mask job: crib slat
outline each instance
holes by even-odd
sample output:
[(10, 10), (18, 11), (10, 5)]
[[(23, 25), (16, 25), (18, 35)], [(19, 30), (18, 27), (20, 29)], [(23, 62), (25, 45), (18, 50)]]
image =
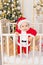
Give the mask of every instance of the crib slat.
[[(40, 60), (41, 52), (41, 35), (40, 37), (39, 48), (39, 58)], [(39, 63), (40, 63), (40, 62), (39, 61)]]
[[(14, 58), (15, 56), (15, 34), (13, 35), (8, 34), (10, 35), (5, 35), (7, 38), (7, 47), (8, 57), (9, 55), (9, 43), (8, 38), (9, 36), (13, 36), (13, 40), (14, 48)], [(3, 35), (1, 33), (1, 48), (2, 60), (2, 65), (3, 65), (3, 48), (2, 41), (2, 37)], [(39, 50), (40, 50), (39, 54), (39, 58), (40, 60), (41, 50), (41, 36), (43, 35), (40, 35), (40, 41), (39, 48), (40, 46)], [(34, 59), (34, 55), (35, 47), (35, 38), (34, 36), (33, 45), (33, 59)], [(22, 58), (22, 45), (20, 45), (20, 58)], [(27, 56), (28, 58), (28, 34), (27, 37), (27, 47), (26, 45), (27, 49)], [(20, 36), (20, 44), (21, 42), (22, 36), (21, 38)], [(34, 65), (34, 60), (33, 61), (32, 59), (32, 61)], [(39, 59), (39, 63), (40, 65), (40, 61)], [(29, 59), (27, 59), (27, 60), (28, 60)], [(15, 60), (14, 59), (14, 61), (15, 61)], [(8, 63), (9, 63), (9, 62), (8, 61)]]
[(2, 65), (3, 65), (4, 60), (3, 57), (3, 46), (2, 39), (2, 35), (1, 38), (1, 55)]
[(8, 35), (7, 37), (7, 51), (9, 57), (9, 44)]
[(20, 34), (20, 58), (22, 58), (22, 43), (21, 42), (22, 36)]
[(26, 36), (27, 40), (27, 44), (26, 48), (27, 54), (27, 59), (28, 57), (28, 35)]
[(13, 37), (13, 42), (14, 52), (14, 56), (15, 58), (16, 54), (15, 51), (16, 53), (15, 46), (16, 45), (15, 38), (15, 34)]
[(41, 34), (40, 36), (40, 40), (39, 44), (40, 42), (39, 47), (39, 64), (40, 64), (41, 52)]

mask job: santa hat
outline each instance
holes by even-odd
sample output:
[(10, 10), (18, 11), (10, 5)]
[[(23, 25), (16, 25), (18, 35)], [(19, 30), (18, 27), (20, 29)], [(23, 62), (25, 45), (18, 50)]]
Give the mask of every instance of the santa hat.
[(31, 23), (24, 17), (20, 17), (20, 19), (19, 17), (17, 21), (18, 27), (20, 30), (20, 26), (23, 22), (27, 22), (29, 24)]

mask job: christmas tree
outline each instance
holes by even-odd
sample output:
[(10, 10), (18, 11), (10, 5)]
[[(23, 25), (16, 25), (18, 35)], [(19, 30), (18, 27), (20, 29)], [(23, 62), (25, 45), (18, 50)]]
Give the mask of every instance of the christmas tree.
[(9, 0), (11, 1), (5, 2), (3, 3), (3, 7), (4, 17), (10, 20), (12, 20), (16, 22), (18, 18), (22, 16), (20, 4), (19, 0), (13, 0), (15, 1)]

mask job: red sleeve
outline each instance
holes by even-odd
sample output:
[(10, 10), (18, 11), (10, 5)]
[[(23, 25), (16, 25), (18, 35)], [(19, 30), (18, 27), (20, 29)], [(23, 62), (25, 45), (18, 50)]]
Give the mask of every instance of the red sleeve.
[(36, 36), (37, 32), (35, 29), (30, 28), (27, 32), (27, 34), (31, 34), (35, 36)]
[(21, 31), (21, 29), (20, 31), (16, 25), (16, 31), (14, 32), (18, 32), (20, 35)]
[(16, 33), (17, 31), (20, 35), (21, 34), (21, 30), (17, 29), (16, 28)]

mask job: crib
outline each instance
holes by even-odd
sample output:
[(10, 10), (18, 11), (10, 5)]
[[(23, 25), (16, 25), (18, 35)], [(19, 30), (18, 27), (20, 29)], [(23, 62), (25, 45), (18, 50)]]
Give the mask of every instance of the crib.
[[(30, 34), (29, 34), (25, 37), (27, 37), (27, 42), (28, 40), (28, 36), (31, 36), (32, 38), (32, 43), (31, 41), (32, 46), (31, 44), (31, 49), (28, 55), (28, 41), (26, 47), (27, 48), (26, 51), (27, 52), (25, 56), (25, 54), (22, 54), (22, 45), (20, 44), (20, 55), (17, 54), (16, 46), (17, 48), (16, 44), (17, 45), (16, 37), (15, 33), (9, 33), (11, 32), (9, 31), (10, 32), (5, 34), (3, 33), (0, 34), (1, 46), (1, 53), (2, 65), (20, 65), (18, 64), (22, 65), (26, 64), (24, 65), (43, 65), (43, 47), (41, 45), (42, 41), (41, 41), (43, 37), (43, 34), (37, 34), (38, 40), (38, 42), (35, 40), (36, 38)], [(6, 45), (5, 49), (4, 47), (3, 49), (4, 41), (6, 44), (4, 45)], [(18, 35), (20, 36), (20, 42), (21, 44), (21, 38), (22, 40), (21, 35)], [(11, 46), (12, 48), (10, 48), (10, 43), (11, 42), (13, 43)], [(37, 49), (36, 45), (37, 47), (36, 41), (38, 44), (38, 49)], [(9, 30), (9, 25), (8, 28)], [(14, 24), (13, 22), (12, 24)], [(14, 30), (12, 31), (14, 32)], [(10, 40), (14, 40), (12, 41)], [(12, 49), (12, 51), (10, 50)], [(25, 36), (25, 35), (24, 34), (24, 36)], [(9, 42), (9, 41), (10, 41), (10, 42)]]

